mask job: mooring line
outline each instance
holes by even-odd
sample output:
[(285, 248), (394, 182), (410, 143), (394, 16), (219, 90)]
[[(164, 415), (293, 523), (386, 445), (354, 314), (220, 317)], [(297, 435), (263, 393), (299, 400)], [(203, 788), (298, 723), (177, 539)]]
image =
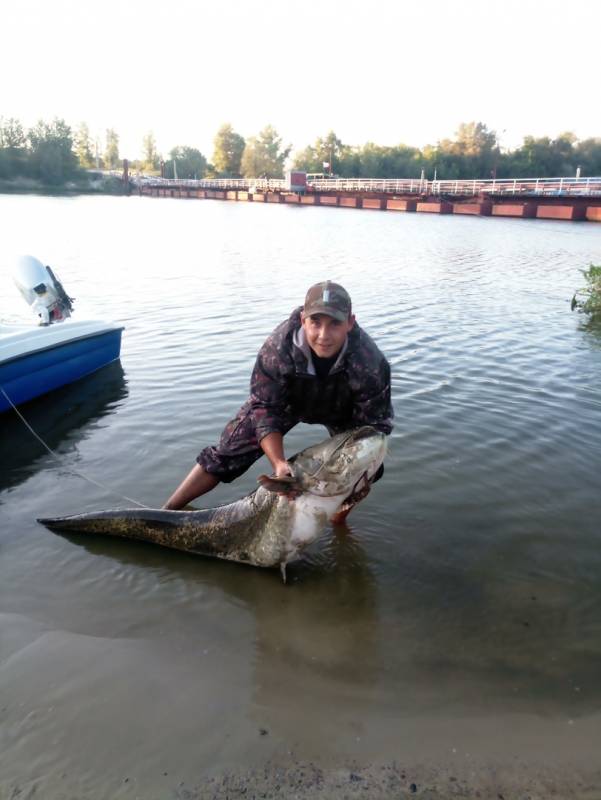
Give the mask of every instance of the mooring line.
[(136, 505), (142, 508), (147, 508), (149, 507), (134, 499), (122, 494), (107, 486), (64, 464), (60, 456), (48, 446), (27, 421), (10, 398), (2, 386), (0, 386), (0, 391), (4, 396), (21, 421), (42, 446), (58, 461), (62, 468), (74, 475), (112, 494)]

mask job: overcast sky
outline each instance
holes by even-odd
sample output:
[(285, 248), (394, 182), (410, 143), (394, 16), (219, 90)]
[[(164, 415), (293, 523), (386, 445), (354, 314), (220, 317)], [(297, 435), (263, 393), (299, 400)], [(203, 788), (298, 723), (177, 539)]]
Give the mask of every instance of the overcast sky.
[(267, 123), (273, 124), (287, 143), (301, 149), (332, 128), (345, 144), (410, 144), (419, 146), (452, 136), (461, 122), (482, 121), (498, 133), (503, 147), (516, 147), (526, 134), (555, 136), (568, 129), (581, 138), (601, 135), (598, 78), (601, 2), (597, 0), (430, 0), (411, 2), (400, 0), (223, 0), (214, 3), (201, 0), (6, 0), (0, 4), (0, 116), (19, 118), (27, 127), (40, 118), (62, 117), (73, 126), (84, 120), (103, 142), (106, 127), (117, 129), (122, 157), (139, 158), (143, 134), (152, 130), (163, 155), (176, 145), (196, 146), (211, 158), (213, 136), (221, 123), (228, 121), (245, 137), (254, 135)]

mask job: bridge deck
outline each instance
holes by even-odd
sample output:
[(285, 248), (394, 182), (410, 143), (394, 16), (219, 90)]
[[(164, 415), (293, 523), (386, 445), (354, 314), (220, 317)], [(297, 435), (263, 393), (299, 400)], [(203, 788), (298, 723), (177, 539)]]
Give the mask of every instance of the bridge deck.
[[(334, 178), (311, 180), (307, 181), (307, 192), (361, 193), (456, 197), (495, 196), (527, 197), (580, 197), (584, 198), (601, 197), (601, 177), (575, 178), (554, 178), (467, 180), (439, 180), (433, 181), (414, 179), (350, 179)], [(211, 179), (193, 180), (130, 176), (130, 183), (136, 187), (177, 188), (226, 190), (238, 190), (254, 192), (288, 192), (285, 180), (276, 179)]]

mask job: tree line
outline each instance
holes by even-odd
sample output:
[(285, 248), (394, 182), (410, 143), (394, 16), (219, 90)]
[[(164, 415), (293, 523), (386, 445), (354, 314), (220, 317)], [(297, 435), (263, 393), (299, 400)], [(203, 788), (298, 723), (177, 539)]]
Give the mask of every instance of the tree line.
[(147, 172), (157, 172), (160, 168), (165, 178), (265, 177), (270, 178), (283, 177), (285, 166), (291, 151), (291, 146), (284, 146), (283, 141), (276, 130), (272, 125), (267, 125), (255, 136), (246, 139), (234, 130), (230, 123), (224, 123), (218, 130), (214, 138), (212, 159), (211, 163), (197, 148), (180, 146), (172, 149), (164, 161), (158, 153), (153, 133), (146, 134), (143, 141), (143, 155), (141, 160), (132, 162), (132, 168)]
[[(166, 158), (159, 153), (153, 133), (149, 132), (143, 137), (141, 158), (130, 161), (130, 170), (179, 178), (231, 177), (282, 177), (286, 165), (309, 172), (360, 178), (416, 178), (422, 175), (431, 180), (574, 176), (578, 172), (582, 177), (601, 175), (601, 138), (578, 139), (572, 132), (563, 133), (555, 138), (526, 136), (521, 146), (511, 150), (502, 150), (497, 133), (481, 122), (461, 123), (454, 137), (420, 148), (407, 145), (384, 146), (369, 142), (360, 146), (345, 145), (333, 130), (294, 154), (272, 125), (267, 125), (255, 136), (245, 138), (228, 123), (221, 125), (214, 138), (211, 162), (198, 148), (182, 145), (173, 147)], [(59, 185), (82, 176), (84, 169), (120, 169), (119, 134), (112, 128), (107, 129), (102, 143), (92, 139), (87, 123), (81, 123), (75, 131), (61, 118), (48, 123), (41, 121), (27, 131), (16, 118), (0, 119), (0, 178), (30, 177), (51, 185)]]
[(119, 135), (112, 129), (107, 129), (102, 155), (98, 151), (98, 143), (93, 144), (87, 124), (82, 123), (75, 132), (63, 119), (55, 119), (49, 123), (41, 120), (27, 131), (19, 120), (14, 118), (0, 118), (0, 179), (31, 178), (51, 186), (59, 186), (69, 181), (75, 181), (82, 177), (84, 170), (99, 166), (108, 169), (118, 169), (121, 164), (119, 154)]
[(579, 141), (574, 133), (566, 132), (555, 138), (525, 136), (521, 146), (512, 150), (502, 150), (497, 134), (481, 122), (461, 123), (453, 139), (444, 139), (433, 145), (417, 148), (402, 144), (394, 146), (383, 146), (371, 142), (359, 147), (344, 145), (332, 130), (312, 145), (295, 154), (294, 165), (309, 172), (331, 172), (342, 177), (371, 178), (420, 178), (423, 169), (425, 178), (444, 180), (575, 176), (578, 171), (581, 176), (601, 176), (601, 138), (591, 138)]

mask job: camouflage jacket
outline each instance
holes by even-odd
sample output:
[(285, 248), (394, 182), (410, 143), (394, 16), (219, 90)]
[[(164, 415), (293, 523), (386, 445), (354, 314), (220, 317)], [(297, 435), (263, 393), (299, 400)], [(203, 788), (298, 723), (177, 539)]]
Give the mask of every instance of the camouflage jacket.
[(356, 324), (349, 333), (345, 344), (326, 378), (321, 380), (316, 376), (309, 346), (305, 339), (298, 308), (268, 338), (260, 349), (251, 378), (250, 408), (258, 441), (273, 431), (284, 433), (298, 422), (317, 423), (324, 424), (332, 433), (363, 425), (371, 425), (386, 434), (391, 432), (393, 415), (390, 384), (390, 366), (371, 338)]

